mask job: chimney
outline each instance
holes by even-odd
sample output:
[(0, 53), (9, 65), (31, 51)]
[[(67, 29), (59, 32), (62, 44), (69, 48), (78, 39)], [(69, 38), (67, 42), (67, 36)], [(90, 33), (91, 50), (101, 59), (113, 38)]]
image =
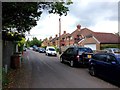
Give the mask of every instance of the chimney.
[(55, 36), (56, 37), (58, 37), (57, 33)]
[(64, 31), (63, 34), (66, 34), (66, 31)]
[(48, 39), (51, 40), (53, 38), (51, 37)]
[(81, 25), (77, 25), (77, 29), (81, 29)]

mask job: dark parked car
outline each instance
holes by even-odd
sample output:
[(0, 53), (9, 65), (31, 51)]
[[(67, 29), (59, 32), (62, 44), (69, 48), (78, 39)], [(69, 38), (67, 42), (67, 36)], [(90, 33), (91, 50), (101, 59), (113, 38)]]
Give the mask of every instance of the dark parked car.
[(45, 48), (38, 48), (38, 52), (41, 53), (45, 53), (46, 52)]
[(70, 47), (64, 52), (63, 53), (60, 57), (60, 61), (63, 62), (69, 62), (71, 67), (76, 66), (74, 65), (80, 64), (84, 65), (88, 64), (90, 58), (92, 57), (93, 53), (92, 49), (85, 47), (80, 47), (74, 46), (76, 47)]
[(38, 51), (38, 47), (35, 45), (34, 44), (33, 49), (34, 51)]
[(94, 76), (98, 75), (103, 77), (109, 80), (116, 81), (119, 83), (120, 83), (120, 54), (106, 53), (97, 53), (94, 55), (93, 56), (89, 61), (89, 73), (93, 76)]

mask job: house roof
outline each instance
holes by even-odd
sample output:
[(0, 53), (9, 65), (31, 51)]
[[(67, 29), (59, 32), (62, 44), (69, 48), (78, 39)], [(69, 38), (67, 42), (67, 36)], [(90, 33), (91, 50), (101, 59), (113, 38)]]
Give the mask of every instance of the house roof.
[(120, 43), (120, 36), (118, 36), (112, 33), (104, 33), (98, 32), (94, 32), (93, 35), (100, 43), (110, 43), (108, 44)]
[(77, 35), (81, 35), (86, 36), (93, 33), (93, 31), (92, 31), (87, 28), (82, 28), (84, 29), (77, 29), (69, 35), (72, 35), (70, 36), (76, 37)]
[(62, 38), (60, 39), (65, 38), (69, 36), (71, 35), (68, 33), (64, 34), (60, 37)]
[(58, 37), (56, 37), (52, 39), (51, 42), (54, 42), (60, 38)]
[(95, 33), (93, 31), (87, 28), (82, 28), (84, 29), (80, 29), (82, 30), (78, 33), (81, 35), (82, 34), (84, 36), (91, 35), (89, 34)]

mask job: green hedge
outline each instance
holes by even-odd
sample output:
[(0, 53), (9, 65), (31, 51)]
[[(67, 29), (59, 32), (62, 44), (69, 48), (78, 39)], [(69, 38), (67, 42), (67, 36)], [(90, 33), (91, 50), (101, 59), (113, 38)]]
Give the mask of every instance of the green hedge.
[(101, 50), (103, 50), (105, 48), (120, 48), (120, 44), (101, 44)]

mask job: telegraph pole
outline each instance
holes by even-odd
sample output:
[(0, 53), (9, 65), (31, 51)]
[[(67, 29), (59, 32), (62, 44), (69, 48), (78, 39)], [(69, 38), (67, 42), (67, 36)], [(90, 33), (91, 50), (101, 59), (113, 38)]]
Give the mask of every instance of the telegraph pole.
[(61, 16), (59, 19), (59, 54), (61, 54)]

